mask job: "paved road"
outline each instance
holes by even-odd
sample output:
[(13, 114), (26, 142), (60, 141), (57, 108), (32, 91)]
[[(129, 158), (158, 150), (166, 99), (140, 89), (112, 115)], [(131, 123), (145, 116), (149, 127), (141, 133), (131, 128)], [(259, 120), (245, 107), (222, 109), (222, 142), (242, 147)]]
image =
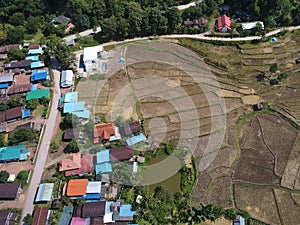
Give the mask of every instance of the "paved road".
[[(44, 168), (47, 158), (51, 139), (54, 131), (56, 120), (58, 114), (58, 110), (57, 110), (59, 99), (61, 95), (60, 86), (60, 73), (57, 69), (53, 69), (54, 81), (54, 85), (52, 101), (52, 105), (44, 133), (43, 139), (40, 144), (38, 155), (35, 162), (36, 162), (34, 170), (32, 175), (30, 184), (28, 188), (25, 202), (22, 214), (22, 219), (28, 214), (32, 214), (34, 207), (33, 203), (37, 188), (40, 182)], [(57, 68), (58, 64), (54, 62), (54, 67)]]
[[(97, 33), (101, 31), (101, 27), (97, 27), (95, 33), (93, 29), (86, 30), (82, 32), (79, 33), (79, 36), (82, 37), (87, 36), (92, 34)], [(74, 35), (70, 35), (63, 38), (66, 42), (71, 41), (77, 39), (77, 35), (75, 33)]]
[(195, 1), (188, 4), (182, 5), (177, 6), (177, 9), (182, 10), (186, 9), (193, 6), (196, 6)]

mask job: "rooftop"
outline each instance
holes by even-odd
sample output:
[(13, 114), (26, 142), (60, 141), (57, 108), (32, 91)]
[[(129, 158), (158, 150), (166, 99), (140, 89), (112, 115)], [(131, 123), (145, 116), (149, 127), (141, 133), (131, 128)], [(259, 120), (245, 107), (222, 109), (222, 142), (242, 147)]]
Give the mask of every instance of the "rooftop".
[(71, 153), (67, 158), (60, 161), (59, 166), (59, 172), (67, 171), (69, 170), (73, 170), (81, 168), (81, 153), (79, 152), (75, 153)]
[(143, 131), (142, 130), (142, 129), (141, 125), (139, 121), (134, 121), (132, 122), (131, 122), (125, 125), (120, 128), (120, 133), (125, 136), (128, 136), (135, 133)]
[(101, 201), (97, 202), (87, 202), (83, 204), (82, 211), (82, 216), (83, 218), (90, 217), (101, 217), (105, 215), (105, 208), (106, 202), (104, 201)]
[(86, 194), (86, 188), (88, 183), (88, 179), (73, 179), (68, 182), (67, 190), (66, 195), (70, 197), (75, 196), (82, 196)]
[(0, 74), (0, 83), (12, 82), (13, 80), (13, 73), (8, 73), (4, 74)]
[(54, 183), (44, 183), (39, 185), (38, 192), (35, 199), (35, 202), (43, 202), (50, 201), (52, 197), (53, 187), (54, 189)]
[(27, 92), (26, 97), (26, 101), (33, 99), (38, 99), (44, 97), (49, 98), (50, 94), (50, 89), (37, 89), (39, 90), (35, 90)]
[(115, 130), (114, 125), (113, 123), (104, 123), (102, 124), (96, 124), (94, 127), (94, 142), (95, 144), (99, 143), (104, 140), (109, 140), (111, 136), (115, 134)]
[(140, 134), (136, 136), (134, 136), (126, 140), (127, 145), (130, 146), (134, 145), (140, 142), (147, 140), (146, 136), (144, 134)]
[(126, 146), (124, 147), (114, 148), (110, 149), (110, 158), (111, 162), (115, 162), (125, 160), (127, 160), (133, 157), (133, 153), (131, 148)]
[(32, 224), (33, 225), (45, 225), (47, 224), (48, 214), (49, 208), (47, 207), (41, 207), (43, 208), (39, 208), (34, 211), (33, 219)]
[(97, 157), (97, 164), (106, 162), (110, 162), (110, 150), (108, 149), (103, 149), (105, 150), (100, 150), (100, 151), (96, 153)]
[(85, 62), (90, 61), (97, 60), (98, 56), (98, 52), (102, 52), (103, 50), (103, 46), (99, 45), (99, 46), (88, 47), (84, 48), (83, 61)]
[(14, 200), (17, 196), (20, 189), (20, 184), (14, 183), (0, 183), (0, 199), (3, 200)]
[(86, 225), (87, 219), (86, 218), (76, 217), (72, 217), (70, 225)]
[(88, 194), (95, 193), (100, 193), (101, 191), (101, 182), (95, 181), (91, 182), (88, 182), (86, 190), (86, 193), (90, 193)]
[(73, 103), (77, 102), (78, 96), (78, 92), (69, 92), (64, 95), (62, 97), (60, 101), (62, 102), (60, 103)]
[(80, 130), (79, 128), (75, 128), (73, 129), (66, 129), (64, 133), (63, 138), (65, 140), (70, 140), (74, 138), (79, 138), (80, 134)]
[[(24, 154), (25, 156), (27, 156), (28, 150), (23, 147), (25, 146), (21, 145), (17, 145), (19, 146), (13, 146), (1, 147), (0, 150), (0, 162), (6, 162), (18, 160), (24, 160), (22, 156)], [(27, 157), (25, 159), (26, 161)]]
[(104, 163), (96, 164), (95, 168), (96, 174), (97, 175), (103, 173), (111, 173), (112, 171), (112, 166), (110, 162), (106, 162)]
[(76, 111), (82, 111), (84, 110), (85, 102), (83, 101), (79, 101), (81, 102), (72, 102), (68, 103), (68, 102), (64, 104), (64, 106), (63, 113), (72, 113)]

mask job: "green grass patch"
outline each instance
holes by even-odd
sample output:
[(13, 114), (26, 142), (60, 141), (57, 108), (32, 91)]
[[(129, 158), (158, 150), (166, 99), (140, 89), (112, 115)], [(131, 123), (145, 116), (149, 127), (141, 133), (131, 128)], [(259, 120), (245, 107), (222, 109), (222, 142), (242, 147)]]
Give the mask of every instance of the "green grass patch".
[(116, 49), (116, 45), (107, 45), (109, 46), (104, 46), (104, 50), (107, 51), (113, 50)]
[(38, 118), (39, 117), (44, 113), (45, 113), (45, 110), (47, 110), (47, 107), (42, 106), (34, 110), (33, 114), (34, 118)]

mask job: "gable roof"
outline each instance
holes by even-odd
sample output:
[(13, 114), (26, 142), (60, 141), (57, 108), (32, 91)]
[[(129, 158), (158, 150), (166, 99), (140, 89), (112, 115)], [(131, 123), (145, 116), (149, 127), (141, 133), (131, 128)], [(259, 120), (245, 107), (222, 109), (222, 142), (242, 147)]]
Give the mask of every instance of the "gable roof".
[(33, 69), (45, 67), (45, 63), (42, 61), (34, 61), (36, 62), (31, 62), (30, 64), (30, 68)]
[(14, 183), (1, 183), (0, 186), (0, 199), (3, 200), (14, 200), (17, 196), (20, 189), (20, 184)]
[(121, 134), (127, 136), (135, 133), (143, 131), (142, 130), (142, 129), (141, 125), (139, 121), (135, 121), (131, 122), (121, 127), (120, 130)]
[(73, 170), (66, 170), (65, 172), (65, 176), (70, 176), (74, 175), (85, 174), (93, 172), (93, 155), (89, 154), (82, 156), (82, 158), (80, 160), (81, 167), (77, 169)]
[(48, 214), (49, 208), (47, 207), (41, 207), (43, 208), (39, 208), (34, 211), (33, 219), (32, 221), (32, 225), (46, 225), (47, 223)]
[(35, 202), (41, 202), (50, 201), (52, 197), (53, 187), (54, 189), (54, 183), (44, 183), (39, 185), (38, 192), (35, 199)]
[(68, 182), (67, 190), (66, 195), (70, 197), (75, 196), (84, 196), (82, 195), (86, 194), (86, 188), (88, 183), (88, 179), (73, 179)]
[(49, 73), (45, 71), (41, 72), (34, 70), (33, 69), (31, 76), (30, 75), (30, 80), (31, 82), (40, 81), (47, 79), (48, 74)]
[(8, 95), (18, 94), (19, 93), (23, 93), (27, 92), (31, 90), (31, 84), (29, 83), (27, 84), (23, 84), (10, 86), (10, 88), (8, 90)]
[(15, 62), (11, 62), (9, 66), (11, 69), (18, 68), (29, 68), (31, 63), (31, 60), (20, 60), (22, 61)]
[(104, 173), (111, 173), (112, 171), (112, 166), (110, 162), (103, 162), (105, 163), (100, 163), (95, 165), (95, 169), (96, 175)]
[(86, 225), (87, 219), (86, 218), (76, 217), (72, 217), (70, 225)]
[(29, 49), (39, 49), (40, 47), (40, 45), (38, 44), (30, 44), (28, 48)]
[(218, 30), (223, 30), (221, 29), (226, 28), (230, 30), (231, 30), (231, 21), (229, 17), (225, 14), (221, 15), (220, 18), (219, 16), (217, 20), (218, 22)]
[(20, 107), (17, 107), (6, 110), (5, 114), (6, 120), (7, 121), (14, 119), (21, 118), (22, 116), (22, 111), (23, 107), (22, 106), (18, 106)]
[(68, 23), (72, 20), (71, 19), (65, 16), (61, 15), (52, 19), (52, 22), (63, 23)]
[(19, 44), (15, 44), (11, 45), (5, 45), (0, 47), (0, 53), (5, 53), (9, 51), (9, 49), (20, 49), (23, 47)]
[(69, 92), (67, 93), (61, 97), (60, 101), (61, 105), (63, 103), (72, 103), (77, 102), (78, 96), (78, 92)]
[(92, 217), (101, 217), (105, 215), (105, 210), (106, 202), (104, 201), (101, 201), (97, 202), (87, 202), (83, 204), (82, 211), (82, 216), (83, 218)]
[(63, 113), (72, 113), (76, 111), (82, 111), (84, 110), (85, 102), (83, 101), (79, 101), (81, 102), (75, 102), (65, 103), (64, 106)]
[(104, 140), (109, 140), (111, 136), (115, 134), (115, 130), (114, 125), (113, 123), (105, 123), (101, 124), (96, 124), (94, 127), (94, 144), (99, 143)]
[(110, 149), (110, 159), (112, 163), (115, 162), (125, 160), (127, 160), (133, 157), (133, 155), (132, 148), (131, 148), (127, 146), (123, 146), (125, 147), (114, 148)]
[(90, 181), (92, 182), (88, 182), (86, 190), (86, 193), (100, 193), (101, 191), (101, 182), (97, 181)]
[(11, 73), (8, 73), (4, 74), (0, 74), (0, 83), (12, 82), (13, 80), (13, 75), (15, 74)]
[(59, 166), (59, 172), (67, 171), (69, 170), (73, 170), (81, 168), (81, 153), (79, 152), (75, 153), (71, 153), (67, 158), (60, 161)]
[(140, 134), (136, 136), (134, 136), (126, 140), (127, 145), (130, 146), (134, 145), (140, 142), (147, 140), (146, 136), (145, 135), (141, 133), (142, 134)]
[(9, 219), (9, 214), (10, 214), (9, 210), (0, 210), (0, 224), (6, 225)]

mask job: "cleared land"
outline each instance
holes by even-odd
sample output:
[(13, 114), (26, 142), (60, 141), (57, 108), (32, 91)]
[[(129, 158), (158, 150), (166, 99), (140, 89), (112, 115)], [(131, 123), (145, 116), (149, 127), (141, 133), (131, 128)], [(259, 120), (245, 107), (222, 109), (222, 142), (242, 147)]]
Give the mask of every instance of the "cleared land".
[[(276, 43), (265, 42), (256, 44), (235, 44), (231, 46), (224, 46), (186, 39), (179, 40), (180, 44), (192, 49), (199, 54), (171, 43), (155, 41), (131, 43), (117, 48), (115, 57), (124, 56), (126, 64), (115, 63), (118, 69), (111, 68), (107, 80), (99, 81), (101, 88), (90, 87), (96, 94), (95, 114), (105, 114), (108, 120), (112, 120), (121, 114), (125, 119), (138, 118), (143, 119), (145, 132), (155, 141), (176, 144), (191, 148), (199, 166), (198, 181), (195, 186), (192, 203), (197, 206), (199, 202), (213, 203), (227, 207), (235, 207), (249, 211), (252, 217), (270, 224), (294, 224), (300, 213), (299, 203), (300, 185), (299, 141), (300, 107), (299, 103), (300, 83), (299, 75), (300, 66), (295, 64), (294, 59), (300, 52), (300, 33), (288, 33)], [(284, 71), (289, 76), (274, 87), (269, 84), (269, 80), (276, 77)], [(252, 105), (264, 100), (269, 106), (264, 111), (254, 113)], [(283, 209), (293, 200), (295, 204), (292, 209), (296, 218), (291, 218), (290, 213)], [(268, 69), (273, 62), (279, 65), (279, 72), (271, 74)], [(263, 71), (266, 75), (264, 81), (258, 82), (256, 76)], [(212, 150), (221, 147), (218, 153)], [(202, 158), (211, 163), (204, 164)], [(210, 147), (210, 155), (205, 151)], [(83, 87), (88, 88), (87, 83)]]

